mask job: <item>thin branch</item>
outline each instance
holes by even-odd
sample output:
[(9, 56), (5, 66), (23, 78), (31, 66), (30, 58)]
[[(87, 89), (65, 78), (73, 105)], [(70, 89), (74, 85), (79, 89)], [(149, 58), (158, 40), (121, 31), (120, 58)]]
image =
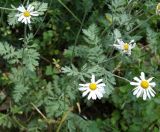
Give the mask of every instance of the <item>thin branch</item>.
[(67, 118), (69, 113), (74, 109), (72, 108), (71, 108), (66, 112), (65, 112), (63, 116), (57, 129), (56, 132), (60, 132), (60, 129), (63, 123)]
[(122, 62), (123, 61), (120, 61), (117, 66), (113, 69), (112, 73), (116, 72), (121, 66)]
[(83, 26), (87, 13), (87, 9), (84, 14), (80, 28), (76, 36), (75, 42), (74, 45), (72, 52), (71, 63), (73, 60), (73, 59), (75, 47), (77, 44), (79, 36)]
[(58, 1), (70, 14), (81, 24), (82, 23), (78, 17), (65, 5), (61, 0), (58, 0)]
[(115, 74), (111, 74), (114, 76), (121, 79), (126, 81), (130, 83), (131, 82), (127, 79), (123, 77), (119, 76)]
[(37, 108), (35, 104), (31, 103), (31, 104), (36, 110), (43, 118), (47, 123), (48, 121), (48, 120), (44, 114)]
[(142, 23), (138, 25), (130, 31), (126, 34), (128, 35), (131, 34), (133, 32), (142, 25), (148, 21), (153, 17), (157, 15), (154, 14), (151, 16), (143, 22)]
[(6, 10), (15, 11), (16, 9), (9, 8), (1, 7), (0, 8), (2, 10)]

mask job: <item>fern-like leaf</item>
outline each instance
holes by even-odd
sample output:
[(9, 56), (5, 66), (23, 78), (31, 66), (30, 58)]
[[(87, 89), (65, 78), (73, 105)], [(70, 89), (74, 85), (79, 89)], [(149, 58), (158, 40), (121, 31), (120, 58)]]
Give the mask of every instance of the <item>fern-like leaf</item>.
[(40, 65), (39, 64), (38, 62), (39, 58), (39, 54), (36, 49), (31, 48), (28, 48), (24, 49), (23, 53), (24, 51), (23, 56), (23, 63), (29, 70), (34, 71), (36, 66)]
[(20, 62), (19, 61), (19, 60), (22, 56), (19, 50), (15, 51), (17, 50), (12, 46), (7, 43), (8, 42), (2, 43), (0, 41), (0, 55), (4, 57), (3, 58), (7, 60), (8, 62), (12, 64)]

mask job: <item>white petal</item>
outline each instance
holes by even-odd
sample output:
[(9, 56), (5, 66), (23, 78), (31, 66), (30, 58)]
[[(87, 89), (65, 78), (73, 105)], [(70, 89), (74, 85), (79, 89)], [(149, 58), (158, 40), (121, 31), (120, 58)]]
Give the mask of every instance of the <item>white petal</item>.
[(125, 43), (121, 40), (123, 39), (117, 39), (117, 42), (121, 45), (123, 45)]
[(96, 81), (96, 85), (97, 84), (103, 81), (103, 79), (98, 79), (100, 80)]
[(99, 84), (98, 83), (97, 87), (103, 87), (107, 86), (103, 83)]
[(138, 77), (134, 77), (133, 79), (138, 82), (142, 82), (141, 81)]
[(155, 94), (157, 93), (150, 87), (150, 90)]
[(134, 40), (132, 40), (128, 43), (130, 44), (134, 43)]
[(135, 48), (136, 44), (137, 43), (135, 43), (131, 45), (131, 49)]
[(129, 50), (125, 53), (128, 54), (130, 57), (131, 53), (131, 50)]
[(92, 99), (95, 100), (96, 100), (97, 96), (96, 98), (96, 95), (94, 91), (92, 94)]
[(89, 92), (89, 90), (85, 90), (87, 91), (83, 92), (82, 97), (86, 96)]
[(84, 91), (88, 89), (87, 87), (80, 87), (79, 89), (80, 91)]
[(136, 87), (131, 91), (135, 91), (138, 87)]
[(26, 19), (26, 17), (24, 17), (24, 19), (20, 22), (25, 23)]
[(145, 80), (145, 76), (144, 72), (141, 72), (141, 74), (140, 78), (143, 80)]
[(27, 23), (27, 19), (25, 17), (24, 22), (26, 25)]
[(136, 95), (140, 89), (138, 86), (134, 91), (133, 94), (134, 95)]
[(22, 14), (18, 19), (18, 21), (22, 21), (24, 18), (24, 16)]
[(30, 15), (33, 16), (39, 16), (38, 12), (36, 11), (32, 12), (30, 12)]
[(16, 9), (21, 12), (27, 11), (26, 10), (23, 5), (21, 6), (20, 6)]
[(154, 82), (148, 84), (151, 86), (154, 87), (156, 86), (156, 83)]
[(98, 91), (102, 93), (103, 95), (105, 92), (105, 91), (104, 87), (98, 87)]
[(19, 17), (23, 15), (23, 13), (19, 13), (14, 16)]
[(143, 100), (146, 100), (147, 97), (146, 90), (143, 90)]
[(140, 96), (143, 92), (143, 91), (144, 90), (140, 89), (137, 94), (136, 97), (139, 98)]
[(149, 92), (147, 88), (146, 92), (149, 99), (151, 99), (150, 93)]
[(32, 17), (27, 17), (26, 20), (27, 18), (27, 23), (31, 23), (30, 18)]
[(155, 77), (152, 77), (147, 80), (148, 82), (153, 81), (151, 80)]
[(27, 7), (27, 11), (31, 12), (32, 11), (34, 10), (34, 6), (30, 5)]
[(86, 87), (90, 86), (89, 85), (89, 83), (85, 84), (79, 84), (79, 86)]
[(101, 92), (97, 91), (96, 94), (99, 100), (100, 99), (103, 97), (103, 96)]
[(90, 100), (92, 96), (92, 92), (90, 92), (88, 96), (88, 100)]
[(151, 90), (151, 88), (148, 88), (148, 90), (152, 97), (156, 96), (155, 95)]
[(130, 85), (137, 86), (140, 84), (137, 82), (130, 82)]
[(114, 47), (118, 49), (122, 49), (120, 45), (114, 44), (113, 45)]
[(92, 75), (91, 82), (94, 83), (95, 83), (95, 75)]

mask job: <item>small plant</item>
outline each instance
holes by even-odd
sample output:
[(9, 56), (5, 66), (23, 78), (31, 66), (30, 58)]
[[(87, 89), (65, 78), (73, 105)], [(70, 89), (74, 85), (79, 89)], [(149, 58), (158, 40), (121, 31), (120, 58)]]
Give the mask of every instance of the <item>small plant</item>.
[[(43, 132), (47, 131), (66, 132), (74, 132), (78, 131), (87, 132), (133, 131), (137, 132), (142, 131), (153, 131), (158, 132), (159, 128), (159, 117), (160, 119), (159, 109), (160, 97), (158, 88), (160, 75), (159, 68), (160, 51), (159, 48), (160, 36), (159, 34), (160, 4), (153, 0), (149, 1), (103, 0), (94, 1), (90, 0), (75, 1), (59, 0), (55, 1), (47, 0), (45, 2), (24, 0), (23, 2), (16, 0), (14, 1), (0, 1), (0, 8), (1, 15), (0, 26), (0, 58), (0, 130), (5, 132), (12, 131)], [(153, 77), (154, 75), (154, 83), (152, 81)], [(135, 87), (132, 91), (132, 85)]]

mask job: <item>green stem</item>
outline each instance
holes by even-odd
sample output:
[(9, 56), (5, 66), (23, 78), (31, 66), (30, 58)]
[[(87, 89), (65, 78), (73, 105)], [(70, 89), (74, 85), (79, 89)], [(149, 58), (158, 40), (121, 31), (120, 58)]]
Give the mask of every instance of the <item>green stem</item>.
[(9, 8), (1, 7), (0, 8), (2, 10), (8, 10), (13, 11), (14, 10), (15, 12), (16, 9)]
[(130, 83), (130, 81), (129, 80), (125, 78), (112, 73), (112, 75), (116, 77), (126, 81)]
[[(41, 23), (40, 22), (39, 26), (33, 36), (34, 37), (35, 37), (41, 27), (42, 26), (45, 19), (47, 15), (47, 12), (46, 12)], [(52, 0), (50, 0), (48, 7), (48, 10), (50, 8), (52, 4)], [(49, 20), (47, 24), (46, 22), (46, 26), (49, 22)]]
[(119, 54), (115, 56), (107, 59), (108, 60), (105, 60), (102, 62), (99, 63), (104, 63), (114, 59), (120, 56), (119, 55)]
[(65, 5), (61, 0), (58, 0), (59, 3), (65, 8), (66, 8), (66, 9), (77, 21), (81, 24), (82, 23), (78, 17)]
[(36, 107), (36, 105), (32, 103), (31, 104), (42, 117), (48, 124), (48, 120), (44, 114), (37, 108), (39, 107)]
[(64, 122), (67, 118), (69, 113), (74, 109), (72, 108), (71, 108), (66, 112), (65, 112), (63, 116), (57, 129), (56, 132), (60, 132), (61, 127)]
[(79, 36), (83, 26), (87, 13), (87, 11), (85, 11), (82, 21), (81, 26), (80, 24), (80, 28), (76, 36), (75, 42), (74, 45), (72, 52), (71, 63), (73, 60), (73, 59), (75, 48), (77, 44)]
[(135, 27), (135, 28), (128, 32), (127, 35), (131, 34), (133, 32), (142, 25), (148, 21), (153, 17), (157, 15), (154, 14), (151, 16), (143, 22)]
[(27, 130), (27, 128), (21, 124), (22, 123), (15, 118), (17, 117), (13, 117), (13, 119), (15, 122), (16, 123), (24, 130)]
[(116, 66), (112, 72), (113, 73), (119, 69), (122, 63), (122, 61), (120, 61), (117, 66)]

